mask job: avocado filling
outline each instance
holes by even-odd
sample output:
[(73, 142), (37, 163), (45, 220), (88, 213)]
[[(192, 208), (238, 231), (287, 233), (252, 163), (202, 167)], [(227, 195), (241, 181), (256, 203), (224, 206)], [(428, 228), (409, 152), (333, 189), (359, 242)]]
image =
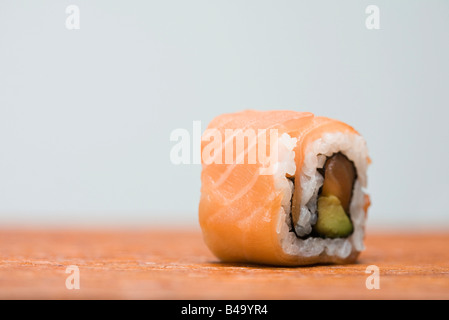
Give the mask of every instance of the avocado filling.
[(334, 238), (345, 237), (352, 233), (353, 229), (353, 226), (349, 217), (344, 210), (339, 199), (335, 196), (331, 195), (329, 196), (320, 196), (318, 200), (318, 218), (316, 223), (313, 229), (318, 235), (329, 238)]
[(353, 226), (350, 217), (349, 211), (353, 188), (356, 177), (356, 171), (353, 162), (349, 160), (346, 156), (341, 153), (336, 153), (326, 160), (323, 170), (320, 171), (324, 178), (323, 185), (318, 196), (317, 211), (318, 216), (316, 224), (313, 227), (313, 231), (319, 236), (329, 238), (337, 238), (349, 236), (353, 231)]

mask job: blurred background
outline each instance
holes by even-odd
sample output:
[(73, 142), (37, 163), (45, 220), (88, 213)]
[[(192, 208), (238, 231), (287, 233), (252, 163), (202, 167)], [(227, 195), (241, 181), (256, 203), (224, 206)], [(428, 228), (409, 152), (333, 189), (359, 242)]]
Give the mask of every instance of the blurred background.
[[(13, 1), (0, 0), (0, 226), (29, 225), (134, 225), (144, 226), (177, 225), (197, 226), (197, 210), (200, 194), (200, 165), (174, 165), (170, 160), (170, 150), (176, 144), (170, 141), (170, 132), (182, 127), (192, 133), (192, 121), (201, 120), (204, 129), (212, 118), (220, 114), (248, 109), (291, 109), (339, 119), (355, 127), (367, 140), (373, 163), (369, 170), (369, 186), (372, 202), (368, 223), (369, 227), (402, 228), (449, 227), (449, 213), (446, 200), (449, 189), (448, 117), (449, 113), (449, 1), (410, 1), (278, 1), (242, 0), (216, 1), (181, 0), (155, 1), (67, 0)], [(380, 9), (380, 30), (366, 28), (367, 6), (373, 4)], [(68, 5), (75, 5), (79, 8), (80, 28), (71, 30), (66, 27)]]

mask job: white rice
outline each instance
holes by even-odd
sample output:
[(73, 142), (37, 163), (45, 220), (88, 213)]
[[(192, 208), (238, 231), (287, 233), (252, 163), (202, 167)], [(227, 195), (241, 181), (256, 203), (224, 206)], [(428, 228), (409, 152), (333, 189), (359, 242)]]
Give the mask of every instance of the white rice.
[[(294, 188), (292, 181), (287, 178), (295, 175), (296, 167), (294, 159), (295, 155), (294, 148), (298, 140), (284, 133), (279, 140), (279, 162), (275, 172), (276, 188), (283, 193), (282, 205), (277, 228), (281, 245), (285, 253), (291, 255), (307, 257), (317, 256), (323, 254), (330, 256), (336, 256), (343, 259), (347, 257), (354, 251), (360, 251), (364, 250), (363, 239), (365, 222), (364, 203), (364, 192), (362, 188), (366, 188), (367, 180), (366, 176), (368, 152), (364, 138), (357, 134), (336, 132), (337, 133), (327, 133), (309, 145), (306, 149), (304, 163), (299, 182), (302, 189), (300, 208), (300, 217), (295, 229), (296, 233), (290, 230), (292, 223), (290, 214), (291, 204)], [(350, 214), (354, 229), (353, 233), (347, 238), (326, 239), (314, 237), (303, 239), (297, 237), (310, 234), (317, 219), (317, 202), (318, 192), (323, 183), (323, 178), (317, 169), (323, 167), (327, 157), (339, 151), (354, 163), (357, 173), (357, 178), (355, 182), (350, 207)]]

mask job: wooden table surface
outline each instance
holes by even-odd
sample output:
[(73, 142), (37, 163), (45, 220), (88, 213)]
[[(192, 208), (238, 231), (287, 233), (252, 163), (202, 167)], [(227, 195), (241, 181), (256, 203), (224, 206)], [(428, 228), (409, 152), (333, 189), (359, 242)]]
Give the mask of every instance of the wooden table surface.
[[(161, 229), (157, 230), (111, 230), (105, 231), (55, 230), (0, 230), (0, 298), (5, 299), (218, 299), (344, 299), (348, 298), (363, 299), (442, 299), (449, 299), (449, 232), (369, 233), (366, 239), (366, 249), (361, 255), (357, 264), (317, 266), (293, 268), (281, 268), (253, 265), (220, 263), (207, 249), (198, 230)], [(367, 265), (377, 265), (380, 270), (380, 289), (367, 290), (365, 282), (368, 276), (365, 272)], [(80, 274), (80, 290), (67, 290), (65, 282), (69, 274), (65, 272), (68, 265), (78, 265)]]

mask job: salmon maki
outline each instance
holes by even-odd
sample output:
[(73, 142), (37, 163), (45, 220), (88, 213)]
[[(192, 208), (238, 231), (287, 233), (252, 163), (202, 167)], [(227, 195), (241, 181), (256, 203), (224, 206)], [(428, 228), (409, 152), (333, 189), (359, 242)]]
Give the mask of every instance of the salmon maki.
[(366, 172), (370, 161), (365, 140), (356, 130), (343, 122), (323, 117), (317, 117), (307, 112), (283, 111), (247, 111), (222, 115), (212, 120), (202, 137), (201, 150), (202, 165), (201, 182), (201, 197), (199, 205), (199, 220), (205, 243), (220, 260), (228, 262), (243, 262), (285, 266), (297, 266), (321, 263), (353, 263), (364, 248), (363, 242), (366, 216), (370, 201), (365, 191), (367, 180)]

